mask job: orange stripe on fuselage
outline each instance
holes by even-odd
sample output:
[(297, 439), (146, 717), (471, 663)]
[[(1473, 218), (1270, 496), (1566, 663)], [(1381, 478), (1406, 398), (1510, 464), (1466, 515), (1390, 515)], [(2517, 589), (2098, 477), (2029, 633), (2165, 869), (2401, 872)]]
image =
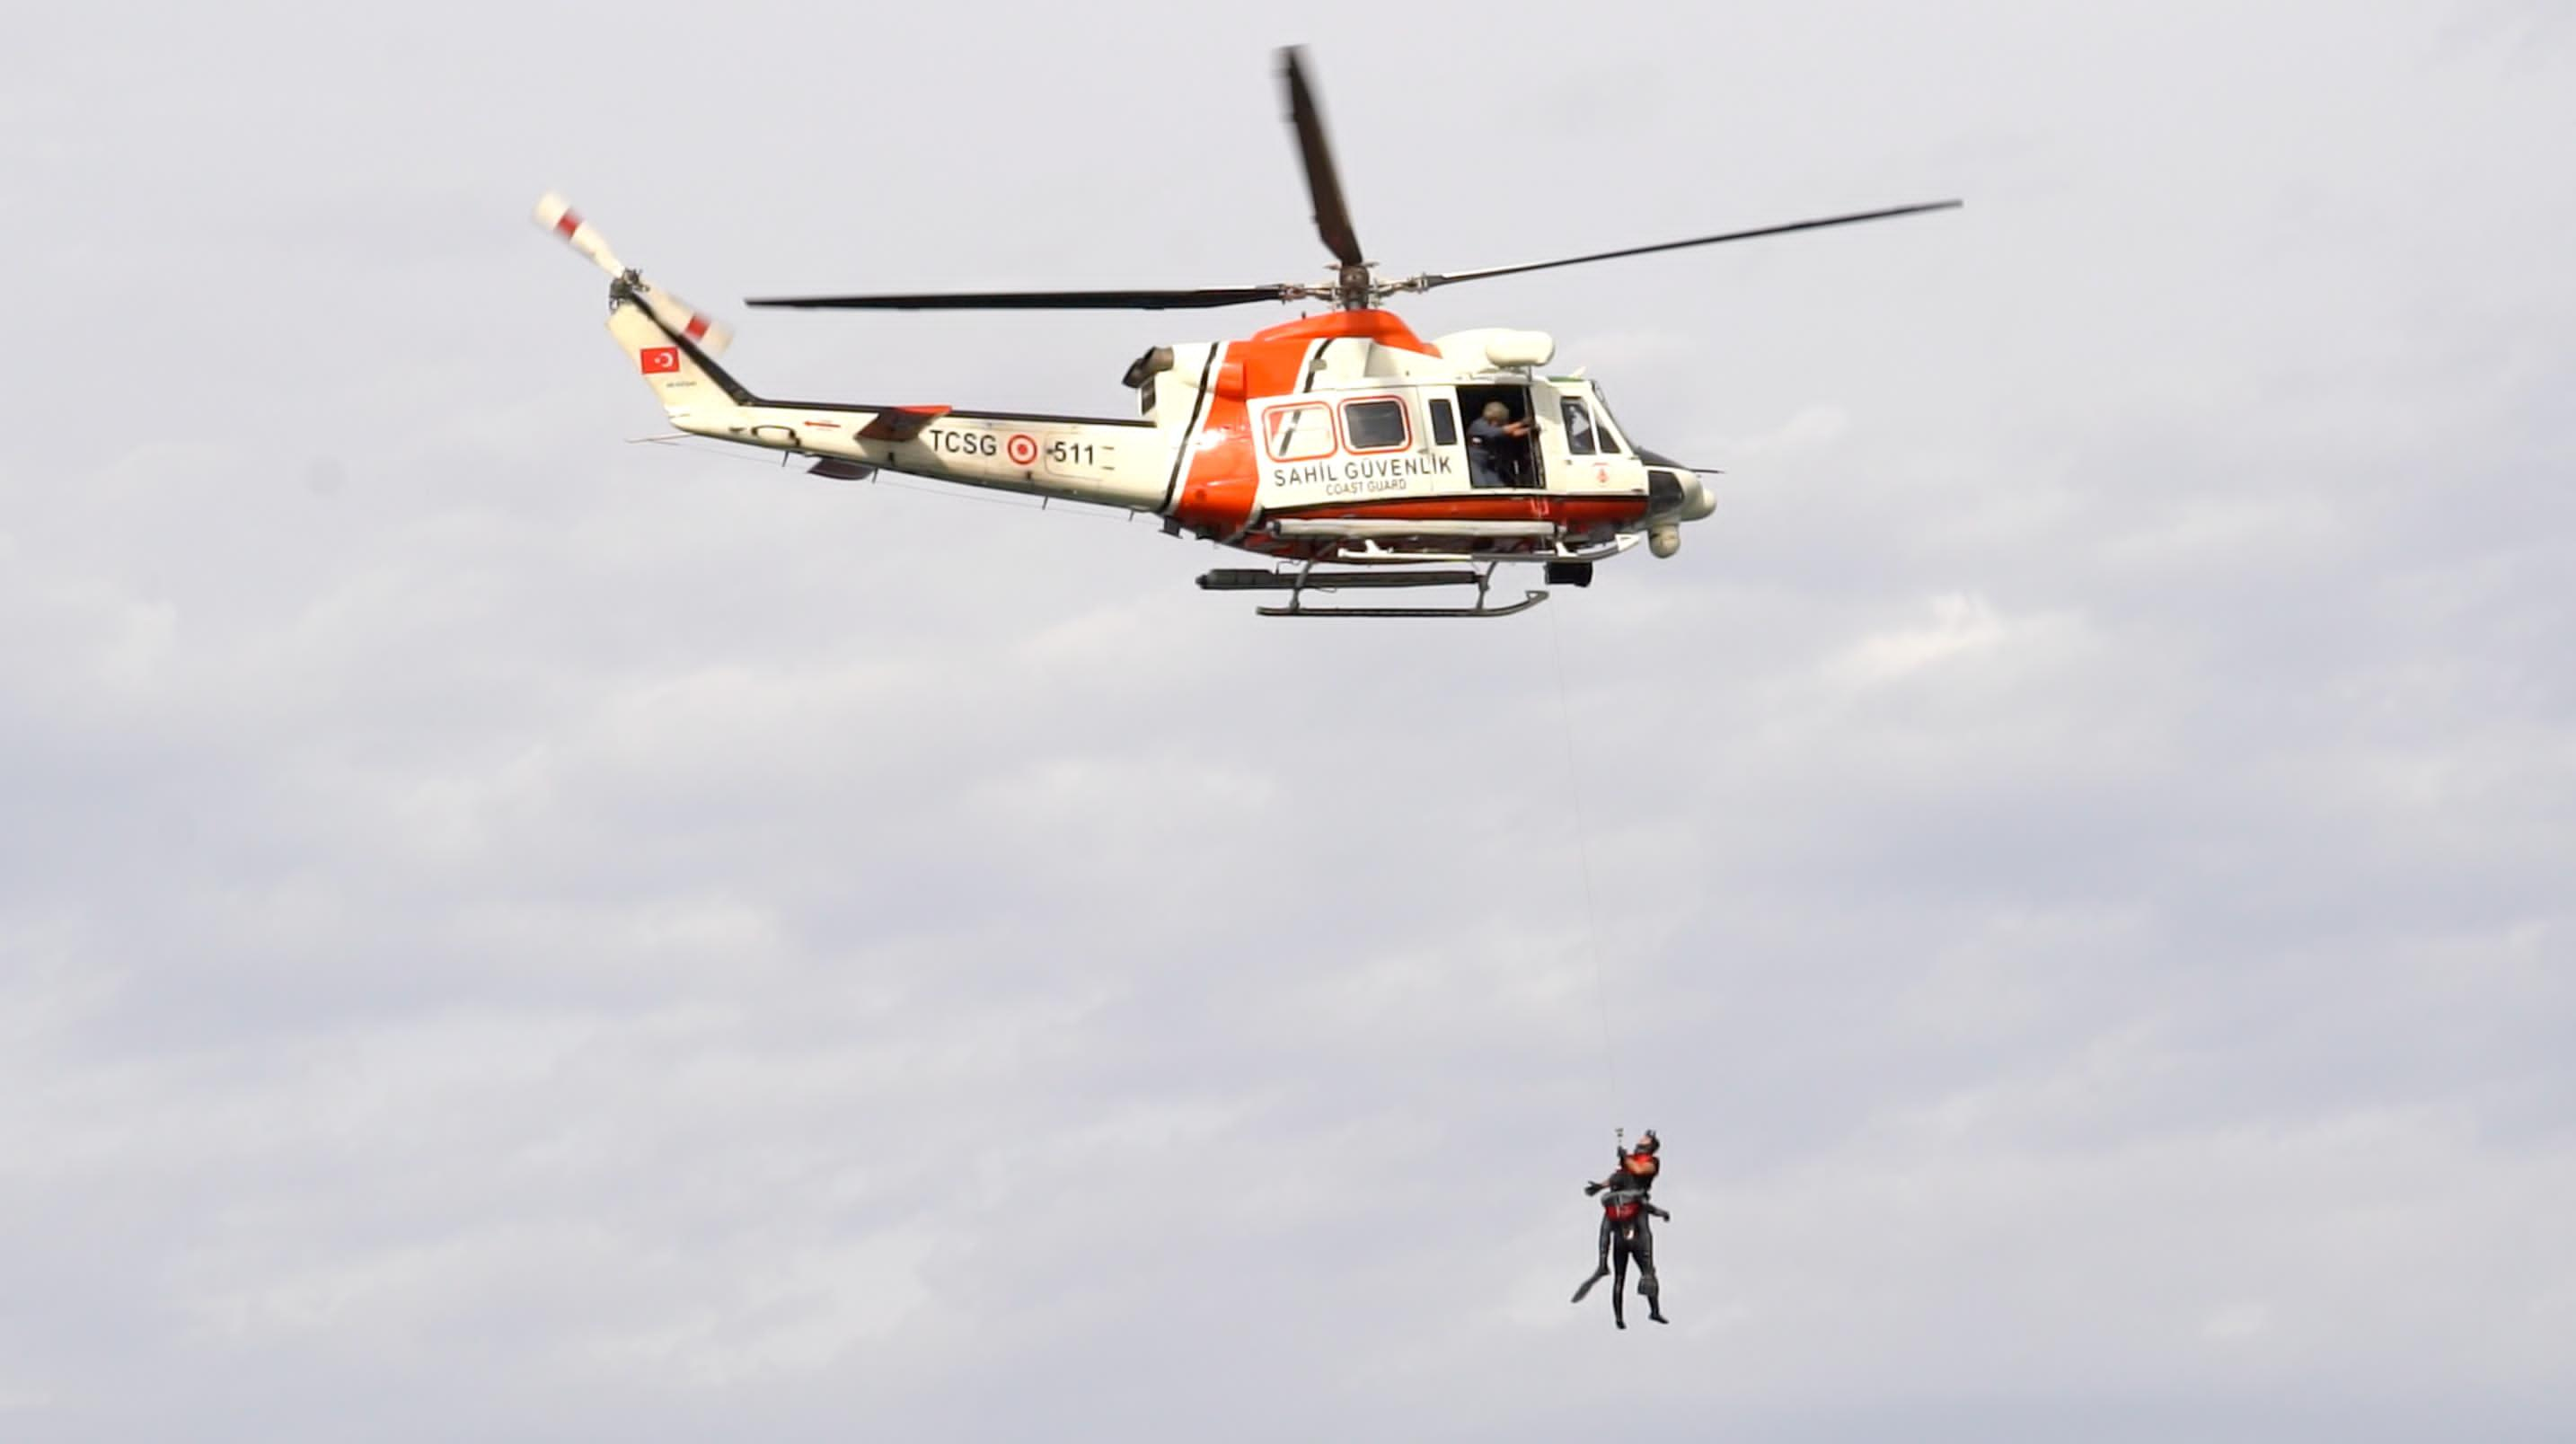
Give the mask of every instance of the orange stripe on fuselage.
[(1226, 377), (1239, 366), (1240, 387), (1226, 387), (1212, 397), (1198, 434), (1183, 440), (1194, 450), (1172, 513), (1182, 524), (1203, 535), (1226, 540), (1240, 535), (1252, 520), (1260, 477), (1248, 417), (1250, 400), (1289, 394), (1297, 388), (1309, 347), (1317, 341), (1356, 338), (1424, 354), (1437, 354), (1392, 313), (1355, 309), (1305, 317), (1262, 330), (1250, 338), (1224, 344), (1210, 377)]

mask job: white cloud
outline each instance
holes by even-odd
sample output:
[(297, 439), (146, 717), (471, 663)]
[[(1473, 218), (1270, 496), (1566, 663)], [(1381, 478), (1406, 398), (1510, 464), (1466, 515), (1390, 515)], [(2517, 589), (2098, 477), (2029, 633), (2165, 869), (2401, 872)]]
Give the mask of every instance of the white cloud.
[(2006, 628), (1983, 598), (1951, 593), (1932, 600), (1927, 624), (1872, 634), (1827, 663), (1829, 671), (1849, 684), (1862, 686), (1896, 680), (1944, 662), (1993, 651), (2003, 643)]

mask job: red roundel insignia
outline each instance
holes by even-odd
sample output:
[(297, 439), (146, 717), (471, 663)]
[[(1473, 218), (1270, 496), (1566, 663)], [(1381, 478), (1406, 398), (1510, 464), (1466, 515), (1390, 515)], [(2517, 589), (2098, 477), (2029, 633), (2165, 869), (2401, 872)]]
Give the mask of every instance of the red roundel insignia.
[(1006, 453), (1012, 464), (1025, 466), (1034, 464), (1040, 450), (1034, 438), (1025, 434), (1013, 434), (1006, 441)]

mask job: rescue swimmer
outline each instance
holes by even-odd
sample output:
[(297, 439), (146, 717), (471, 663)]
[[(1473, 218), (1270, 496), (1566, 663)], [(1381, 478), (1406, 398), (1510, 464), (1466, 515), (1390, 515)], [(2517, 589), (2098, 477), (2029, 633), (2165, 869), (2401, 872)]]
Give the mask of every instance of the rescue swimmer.
[(1598, 1238), (1599, 1253), (1596, 1271), (1577, 1288), (1571, 1301), (1580, 1304), (1603, 1277), (1613, 1278), (1612, 1309), (1616, 1327), (1625, 1330), (1624, 1299), (1629, 1263), (1633, 1258), (1639, 1271), (1639, 1291), (1648, 1304), (1648, 1318), (1660, 1324), (1670, 1322), (1660, 1311), (1660, 1287), (1654, 1264), (1651, 1218), (1669, 1219), (1671, 1214), (1651, 1203), (1650, 1192), (1660, 1170), (1658, 1137), (1652, 1129), (1645, 1131), (1634, 1149), (1619, 1147), (1617, 1166), (1606, 1179), (1585, 1184), (1585, 1193), (1599, 1198), (1603, 1211)]

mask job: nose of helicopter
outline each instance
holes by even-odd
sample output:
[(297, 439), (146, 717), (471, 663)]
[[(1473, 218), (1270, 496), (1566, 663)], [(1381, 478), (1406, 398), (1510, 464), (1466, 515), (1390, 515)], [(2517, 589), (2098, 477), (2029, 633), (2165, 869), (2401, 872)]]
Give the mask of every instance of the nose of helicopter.
[(1683, 472), (1681, 479), (1684, 498), (1679, 515), (1681, 520), (1692, 521), (1704, 519), (1715, 512), (1716, 498), (1705, 477), (1695, 472)]
[(1656, 520), (1669, 523), (1701, 520), (1712, 514), (1716, 504), (1714, 493), (1701, 473), (1658, 453), (1640, 448), (1639, 456), (1648, 464), (1649, 515)]
[(1650, 551), (1658, 558), (1670, 558), (1680, 550), (1682, 523), (1707, 518), (1715, 509), (1715, 496), (1702, 475), (1662, 455), (1640, 448), (1639, 457), (1647, 462), (1648, 503), (1645, 529)]

